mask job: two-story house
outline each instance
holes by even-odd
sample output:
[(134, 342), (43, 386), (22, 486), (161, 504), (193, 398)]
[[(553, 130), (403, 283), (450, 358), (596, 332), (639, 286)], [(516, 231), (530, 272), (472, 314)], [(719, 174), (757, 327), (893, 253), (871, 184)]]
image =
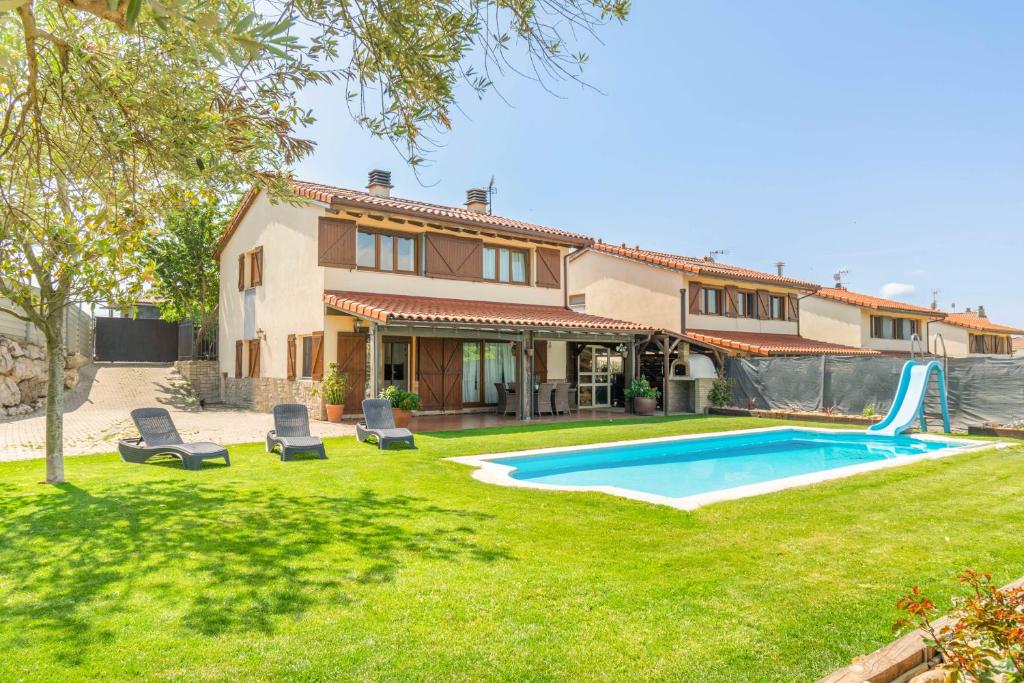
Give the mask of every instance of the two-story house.
[[(610, 365), (629, 369), (621, 354), (645, 328), (642, 324), (575, 312), (567, 307), (565, 262), (569, 253), (592, 243), (585, 235), (489, 214), (484, 190), (469, 190), (465, 207), (444, 206), (393, 197), (389, 172), (372, 171), (366, 192), (295, 180), (291, 186), (304, 203), (273, 202), (264, 192), (252, 191), (241, 201), (220, 243), (220, 360), (227, 402), (267, 410), (276, 403), (297, 400), (318, 407), (309, 394), (330, 361), (336, 361), (349, 380), (346, 413), (359, 413), (361, 400), (391, 384), (420, 393), (424, 411), (486, 410), (498, 401), (496, 383), (516, 383), (520, 386), (563, 379), (577, 384), (580, 407), (611, 406)], [(533, 391), (519, 392), (517, 414), (532, 415)]]
[[(984, 306), (978, 306), (976, 311), (969, 308), (962, 312), (950, 312), (941, 320), (932, 325), (930, 329), (933, 350), (942, 353), (943, 344), (948, 357), (993, 356), (1006, 356), (1021, 355), (1019, 350), (1015, 352), (1013, 335), (1024, 335), (1024, 330), (996, 323), (989, 319)], [(942, 342), (937, 341), (940, 334)]]
[(918, 352), (924, 351), (935, 322), (944, 319), (947, 314), (936, 310), (886, 298), (855, 292), (841, 286), (820, 289), (811, 296), (801, 300), (801, 331), (807, 337), (824, 341), (858, 347), (884, 353), (910, 354), (915, 347)]

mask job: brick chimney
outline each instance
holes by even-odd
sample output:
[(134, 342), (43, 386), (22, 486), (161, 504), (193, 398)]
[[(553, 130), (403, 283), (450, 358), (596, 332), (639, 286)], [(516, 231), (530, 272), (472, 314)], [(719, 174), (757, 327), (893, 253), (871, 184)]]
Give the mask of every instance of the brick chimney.
[(985, 309), (983, 305), (979, 305), (977, 308), (977, 313), (978, 317), (983, 318), (987, 318), (987, 315)]
[(379, 197), (390, 197), (390, 192), (392, 187), (391, 180), (391, 172), (379, 169), (375, 169), (369, 172), (369, 181), (367, 187), (369, 194)]
[(478, 188), (467, 189), (465, 206), (468, 210), (479, 213), (487, 213), (488, 207), (488, 194), (486, 189)]

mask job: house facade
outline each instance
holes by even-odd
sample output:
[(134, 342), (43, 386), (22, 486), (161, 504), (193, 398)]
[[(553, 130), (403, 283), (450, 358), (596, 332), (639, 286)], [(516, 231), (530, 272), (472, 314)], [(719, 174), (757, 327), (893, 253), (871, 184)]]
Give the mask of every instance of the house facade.
[(913, 348), (920, 352), (927, 351), (927, 342), (936, 322), (944, 318), (946, 313), (889, 299), (851, 291), (843, 287), (821, 288), (801, 302), (802, 333), (809, 338), (885, 353), (910, 354)]
[[(346, 413), (359, 413), (361, 400), (390, 385), (420, 393), (425, 413), (492, 409), (498, 398), (496, 383), (530, 386), (538, 382), (565, 380), (577, 384), (580, 407), (611, 407), (610, 366), (629, 372), (619, 349), (630, 349), (644, 325), (575, 312), (567, 307), (565, 262), (569, 253), (592, 242), (587, 236), (488, 214), (485, 191), (470, 190), (465, 207), (440, 206), (391, 196), (390, 173), (373, 171), (366, 192), (301, 181), (291, 182), (300, 203), (274, 202), (263, 192), (251, 191), (239, 205), (218, 248), (221, 270), (219, 355), (227, 402), (267, 410), (278, 402), (303, 401), (320, 410), (311, 392), (332, 360), (349, 378)], [(518, 392), (516, 412), (528, 418), (532, 413), (533, 392)]]
[(941, 320), (931, 326), (931, 339), (933, 351), (942, 353), (943, 344), (949, 357), (978, 357), (982, 356), (1003, 357), (1020, 356), (1022, 352), (1014, 347), (1015, 342), (1014, 335), (1024, 334), (1024, 330), (995, 323), (988, 318), (984, 306), (978, 306), (977, 310), (967, 309), (961, 313), (950, 312)]

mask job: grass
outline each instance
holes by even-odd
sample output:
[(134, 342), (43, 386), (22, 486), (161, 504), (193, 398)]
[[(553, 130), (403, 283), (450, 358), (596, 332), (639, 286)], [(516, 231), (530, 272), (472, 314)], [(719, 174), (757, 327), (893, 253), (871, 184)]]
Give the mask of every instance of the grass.
[(0, 463), (0, 680), (602, 680), (789, 681), (814, 679), (891, 640), (895, 600), (915, 583), (941, 598), (956, 592), (955, 573), (966, 566), (988, 569), (1001, 581), (1024, 575), (1023, 447), (961, 455), (685, 512), (594, 493), (556, 493), (479, 484), (465, 466), (439, 460), (444, 457), (523, 448), (763, 426), (767, 420), (709, 417), (493, 429), (419, 436), (420, 450), (382, 452), (349, 439), (329, 440), (329, 459), (281, 463), (254, 444), (232, 448), (232, 468), (206, 464), (201, 472), (185, 472), (175, 465), (126, 466), (111, 455), (69, 458), (66, 486), (41, 487), (42, 462)]

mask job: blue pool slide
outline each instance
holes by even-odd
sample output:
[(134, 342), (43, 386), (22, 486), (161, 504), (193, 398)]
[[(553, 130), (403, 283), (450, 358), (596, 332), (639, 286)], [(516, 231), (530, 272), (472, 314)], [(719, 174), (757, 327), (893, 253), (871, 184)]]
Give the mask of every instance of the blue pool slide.
[(921, 431), (926, 431), (924, 401), (931, 375), (936, 375), (940, 398), (944, 429), (945, 433), (950, 431), (946, 386), (942, 363), (933, 360), (926, 363), (919, 363), (911, 359), (903, 367), (897, 392), (889, 412), (882, 421), (867, 428), (869, 433), (887, 436), (894, 436), (910, 429), (915, 421), (919, 420)]

